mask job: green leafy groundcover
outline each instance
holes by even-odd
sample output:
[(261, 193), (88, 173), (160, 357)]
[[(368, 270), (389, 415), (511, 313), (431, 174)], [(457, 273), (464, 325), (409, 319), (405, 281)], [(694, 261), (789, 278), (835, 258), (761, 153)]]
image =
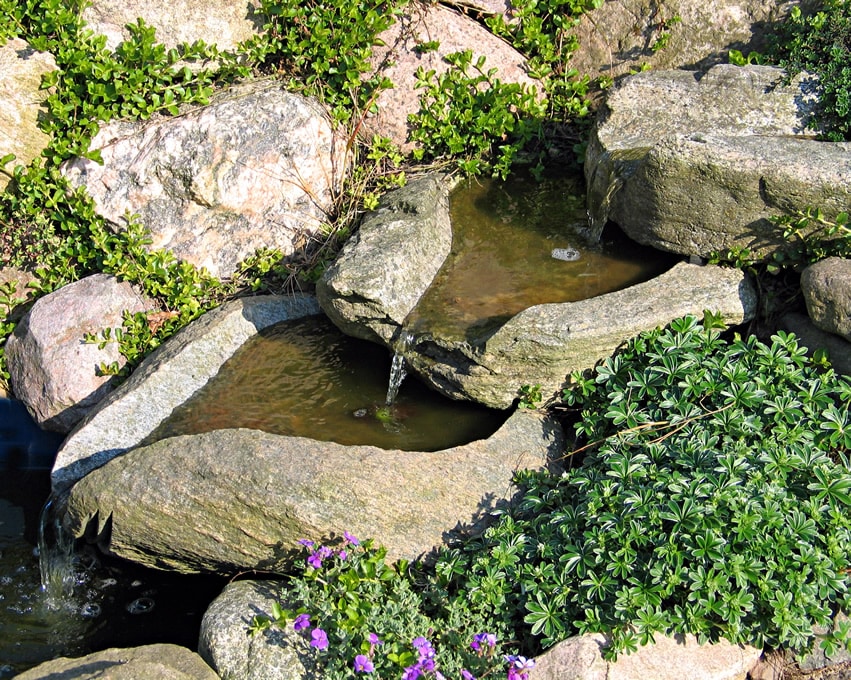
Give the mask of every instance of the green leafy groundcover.
[[(332, 677), (352, 677), (365, 657), (383, 677), (400, 677), (417, 658), (410, 647), (415, 636), (425, 636), (435, 651), (435, 662), (448, 678), (494, 672), (505, 650), (532, 656), (575, 633), (602, 632), (612, 636), (608, 656), (635, 649), (658, 633), (695, 633), (701, 641), (720, 639), (801, 652), (814, 642), (813, 625), (829, 625), (836, 611), (848, 608), (849, 562), (851, 551), (851, 380), (809, 360), (793, 336), (778, 332), (767, 345), (754, 337), (725, 339), (709, 313), (703, 323), (691, 316), (637, 337), (588, 376), (576, 374), (563, 402), (580, 413), (575, 431), (583, 447), (565, 456), (570, 460), (584, 454), (583, 464), (560, 475), (528, 472), (518, 479), (523, 489), (517, 502), (481, 538), (442, 551), (433, 566), (384, 565), (384, 552), (371, 549), (338, 560), (339, 551), (313, 547), (302, 575), (291, 578), (281, 598), (290, 609), (278, 608), (275, 618), (279, 625), (316, 626), (328, 640), (314, 660)], [(850, 642), (847, 625), (819, 638), (828, 653)], [(483, 657), (473, 644), (492, 634), (498, 654)], [(263, 630), (272, 621), (255, 619), (255, 630)]]
[[(728, 342), (716, 331), (687, 316), (666, 329), (643, 334), (597, 368), (593, 377), (574, 376), (576, 386), (565, 392), (565, 402), (582, 410), (576, 433), (588, 442), (583, 465), (560, 476), (526, 474), (527, 489), (515, 511), (505, 515), (479, 543), (446, 554), (437, 570), (451, 572), (455, 588), (469, 592), (472, 603), (486, 599), (525, 613), (524, 621), (546, 646), (575, 633), (600, 631), (612, 634), (614, 653), (648, 642), (656, 632), (697, 634), (702, 641), (724, 637), (734, 642), (802, 650), (813, 641), (813, 625), (828, 625), (838, 608), (847, 608), (851, 541), (851, 415), (851, 379), (812, 365), (793, 336), (779, 333), (766, 345), (753, 336)], [(847, 628), (822, 639), (828, 651), (847, 641)]]
[(816, 4), (818, 11), (807, 13), (797, 6), (792, 8), (789, 19), (782, 26), (775, 42), (774, 56), (791, 74), (806, 70), (818, 76), (820, 113), (816, 126), (825, 126), (825, 137), (833, 141), (851, 140), (851, 0), (827, 0)]

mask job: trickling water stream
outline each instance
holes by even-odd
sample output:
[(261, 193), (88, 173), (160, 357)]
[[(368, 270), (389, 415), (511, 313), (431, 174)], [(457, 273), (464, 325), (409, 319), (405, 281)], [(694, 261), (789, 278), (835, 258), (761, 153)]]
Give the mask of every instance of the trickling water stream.
[(196, 645), (200, 620), (209, 602), (219, 593), (224, 582), (220, 578), (180, 576), (148, 570), (116, 559), (109, 559), (89, 549), (70, 551), (70, 541), (57, 531), (58, 525), (51, 514), (49, 471), (62, 437), (37, 429), (20, 403), (0, 398), (0, 679), (10, 678), (42, 662), (60, 656), (78, 656), (100, 649), (171, 641), (191, 648)]

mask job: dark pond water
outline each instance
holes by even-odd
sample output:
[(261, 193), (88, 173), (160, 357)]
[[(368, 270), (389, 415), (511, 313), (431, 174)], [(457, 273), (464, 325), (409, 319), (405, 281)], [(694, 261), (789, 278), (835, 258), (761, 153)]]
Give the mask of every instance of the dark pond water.
[(410, 318), (409, 325), (415, 332), (436, 332), (449, 337), (465, 337), (474, 343), (477, 331), (486, 332), (503, 323), (522, 310), (537, 304), (577, 301), (616, 291), (653, 278), (673, 266), (678, 258), (632, 242), (611, 224), (599, 243), (587, 244), (579, 234), (587, 225), (584, 179), (578, 173), (563, 173), (540, 181), (519, 175), (505, 182), (477, 179), (467, 180), (454, 190), (450, 198), (453, 233), (452, 254)]
[(505, 420), (509, 414), (469, 403), (455, 402), (434, 393), (411, 376), (404, 380), (391, 406), (385, 406), (392, 358), (386, 349), (375, 344), (345, 336), (323, 315), (279, 323), (246, 342), (209, 382), (181, 407), (151, 436), (151, 440), (179, 434), (199, 433), (217, 429), (242, 427), (351, 445), (371, 445), (386, 449), (436, 451), (490, 436)]
[(19, 402), (0, 398), (0, 678), (10, 678), (44, 661), (60, 656), (77, 656), (114, 646), (131, 646), (160, 642), (170, 642), (196, 648), (202, 614), (224, 585), (222, 579), (178, 576), (144, 569), (83, 550), (73, 557), (70, 573), (73, 585), (63, 598), (52, 597), (42, 590), (38, 552), (40, 513), (50, 491), (49, 471), (61, 438), (38, 430)]

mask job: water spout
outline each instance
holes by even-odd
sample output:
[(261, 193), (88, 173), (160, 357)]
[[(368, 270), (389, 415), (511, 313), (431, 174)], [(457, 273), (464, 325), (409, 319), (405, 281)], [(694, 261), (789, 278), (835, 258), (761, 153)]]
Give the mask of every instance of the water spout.
[(77, 580), (74, 567), (74, 541), (63, 528), (56, 512), (58, 497), (51, 495), (41, 511), (38, 542), (39, 565), (41, 577), (41, 588), (48, 606), (58, 608), (72, 596)]
[(406, 374), (405, 365), (405, 354), (410, 348), (414, 337), (411, 333), (403, 331), (394, 346), (394, 355), (392, 360), (388, 388), (385, 402), (387, 406), (393, 405)]

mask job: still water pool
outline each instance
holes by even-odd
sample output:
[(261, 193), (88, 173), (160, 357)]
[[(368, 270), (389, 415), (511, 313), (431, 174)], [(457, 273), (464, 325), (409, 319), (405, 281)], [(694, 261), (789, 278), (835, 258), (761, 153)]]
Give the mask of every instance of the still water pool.
[(319, 315), (275, 324), (247, 341), (221, 368), (216, 376), (186, 402), (148, 439), (154, 440), (179, 434), (194, 434), (219, 429), (241, 427), (350, 445), (372, 445), (380, 448), (413, 451), (436, 451), (490, 436), (506, 420), (508, 413), (465, 402), (454, 402), (431, 391), (411, 376), (404, 381), (391, 406), (386, 404), (392, 357), (384, 347), (343, 335), (326, 317)]
[(655, 277), (673, 266), (677, 257), (634, 243), (612, 224), (599, 243), (587, 243), (582, 235), (588, 224), (584, 181), (578, 173), (562, 173), (539, 181), (519, 174), (504, 182), (485, 179), (468, 179), (456, 188), (450, 196), (453, 242), (450, 256), (406, 323), (414, 333), (430, 332), (446, 337), (465, 338), (472, 343), (523, 310), (534, 305), (577, 301), (620, 290)]

